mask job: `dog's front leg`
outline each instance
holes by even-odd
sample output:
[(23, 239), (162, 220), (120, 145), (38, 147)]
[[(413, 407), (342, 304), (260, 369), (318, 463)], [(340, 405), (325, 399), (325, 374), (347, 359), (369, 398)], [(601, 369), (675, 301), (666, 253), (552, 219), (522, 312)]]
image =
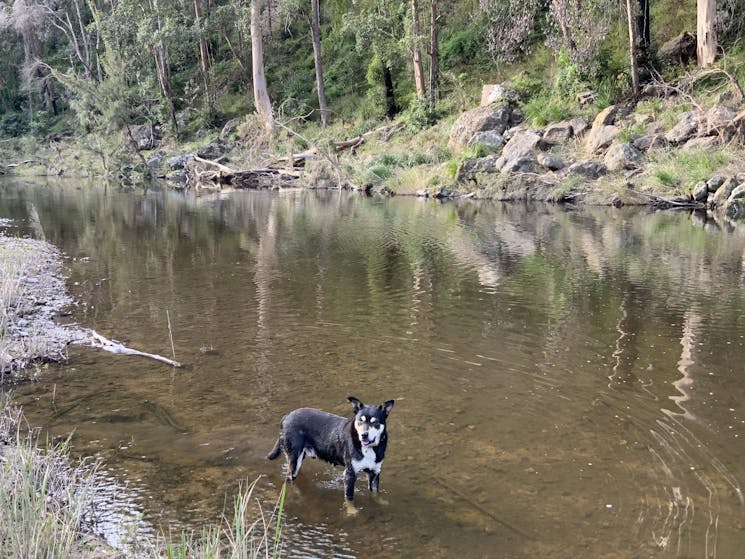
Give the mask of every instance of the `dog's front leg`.
[(379, 472), (368, 471), (368, 481), (369, 491), (377, 493), (379, 490), (379, 482), (380, 476)]
[(354, 496), (354, 490), (356, 479), (356, 474), (353, 468), (349, 467), (345, 471), (345, 497), (347, 501), (352, 501)]

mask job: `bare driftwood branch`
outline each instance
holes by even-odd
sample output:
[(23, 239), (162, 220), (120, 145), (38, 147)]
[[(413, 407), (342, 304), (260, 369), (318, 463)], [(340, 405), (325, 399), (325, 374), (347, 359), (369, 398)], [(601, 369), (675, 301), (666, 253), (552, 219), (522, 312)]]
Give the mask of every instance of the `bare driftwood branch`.
[(87, 330), (84, 332), (88, 334), (88, 341), (92, 347), (100, 348), (115, 354), (132, 355), (146, 357), (157, 360), (175, 367), (179, 368), (183, 366), (180, 362), (167, 358), (157, 354), (152, 354), (129, 348), (118, 342), (104, 337), (93, 330)]
[(4, 167), (9, 168), (13, 168), (18, 167), (22, 165), (29, 164), (35, 164), (39, 162), (33, 159), (28, 159), (26, 160), (14, 163), (5, 164)]

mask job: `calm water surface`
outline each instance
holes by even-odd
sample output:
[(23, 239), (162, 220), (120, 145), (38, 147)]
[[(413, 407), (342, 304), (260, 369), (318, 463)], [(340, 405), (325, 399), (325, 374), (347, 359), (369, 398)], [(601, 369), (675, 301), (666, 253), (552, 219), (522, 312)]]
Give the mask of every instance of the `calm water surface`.
[[(357, 195), (304, 192), (245, 192), (197, 197), (165, 191), (121, 190), (72, 183), (39, 186), (6, 183), (0, 186), (0, 217), (14, 219), (9, 231), (45, 238), (65, 251), (75, 321), (141, 350), (170, 356), (169, 318), (176, 358), (189, 366), (179, 371), (155, 361), (76, 348), (66, 366), (51, 368), (40, 381), (15, 388), (15, 397), (32, 423), (63, 437), (71, 432), (74, 454), (102, 456), (113, 490), (110, 518), (135, 518), (141, 535), (168, 526), (197, 527), (227, 514), (239, 484), (260, 477), (257, 495), (271, 507), (282, 481), (280, 461), (266, 462), (282, 414), (298, 406), (313, 406), (347, 416), (349, 393), (372, 403), (397, 399), (389, 421), (391, 440), (380, 483), (387, 504), (371, 499), (362, 481), (358, 485), (356, 519), (343, 514), (342, 470), (307, 460), (298, 482), (287, 491), (284, 557), (740, 558), (745, 548), (745, 236), (741, 229), (716, 228), (687, 213), (597, 209), (573, 211), (552, 207), (366, 198)], [(99, 528), (113, 543), (125, 536), (105, 521)]]

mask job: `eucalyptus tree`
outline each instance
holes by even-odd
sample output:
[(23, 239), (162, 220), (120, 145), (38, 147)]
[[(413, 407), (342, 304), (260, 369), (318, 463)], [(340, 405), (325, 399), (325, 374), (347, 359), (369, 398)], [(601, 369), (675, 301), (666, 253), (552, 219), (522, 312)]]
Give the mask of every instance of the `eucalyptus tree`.
[(421, 33), (419, 19), (419, 0), (411, 0), (410, 8), (411, 12), (411, 30), (412, 56), (414, 73), (414, 77), (417, 99), (420, 104), (424, 104), (426, 95), (426, 91), (424, 77), (424, 73), (421, 55), (420, 42)]
[(713, 64), (716, 57), (718, 45), (716, 26), (716, 0), (697, 0), (697, 60), (698, 66), (703, 67)]
[(595, 0), (587, 2), (568, 0), (550, 0), (550, 13), (553, 19), (559, 27), (561, 36), (560, 46), (567, 52), (572, 62), (578, 65), (582, 70), (587, 71), (596, 62), (600, 47), (611, 25), (619, 13), (617, 0)]
[(58, 113), (56, 89), (47, 65), (42, 63), (45, 57), (45, 48), (44, 41), (48, 38), (51, 26), (47, 25), (47, 9), (43, 3), (23, 0), (15, 0), (11, 6), (0, 4), (0, 29), (10, 29), (20, 37), (23, 48), (24, 56), (20, 71), (22, 78), (22, 86), (28, 94), (28, 105), (29, 115), (33, 115), (34, 109), (34, 94), (39, 95), (46, 110), (54, 115)]
[[(198, 37), (200, 67), (200, 71), (204, 92), (203, 98), (205, 111), (210, 119), (214, 111), (214, 97), (215, 97), (210, 78), (211, 70), (211, 63), (209, 43), (206, 34), (203, 12), (203, 0), (193, 0), (194, 16), (194, 23), (195, 31)], [(209, 12), (211, 2), (207, 0), (206, 7)]]
[(394, 83), (394, 70), (402, 65), (402, 60), (410, 58), (410, 36), (406, 33), (407, 7), (406, 3), (393, 0), (358, 0), (353, 2), (345, 17), (345, 27), (355, 35), (357, 50), (368, 53), (369, 59), (367, 71), (367, 79), (374, 91), (381, 87), (384, 100), (384, 111), (386, 116), (390, 118), (396, 115), (401, 109), (396, 99), (396, 89)]
[(326, 98), (324, 79), (324, 72), (322, 60), (321, 27), (321, 9), (320, 0), (282, 0), (278, 10), (283, 14), (287, 22), (299, 19), (306, 21), (309, 30), (312, 44), (315, 75), (315, 81), (322, 128), (329, 125), (330, 115)]
[(268, 92), (264, 68), (263, 41), (263, 30), (269, 28), (268, 17), (261, 11), (265, 4), (262, 0), (251, 0), (250, 23), (252, 54), (252, 67), (253, 89), (255, 109), (269, 132), (274, 128), (274, 119), (272, 105)]
[[(530, 50), (534, 44), (533, 38), (539, 18), (545, 9), (545, 0), (479, 0), (479, 5), (487, 20), (486, 31), (486, 40), (489, 51), (495, 60), (502, 62), (513, 62)], [(562, 26), (562, 33), (571, 51), (575, 49), (575, 43), (569, 32), (568, 26)], [(556, 17), (558, 22), (562, 24), (563, 18)]]

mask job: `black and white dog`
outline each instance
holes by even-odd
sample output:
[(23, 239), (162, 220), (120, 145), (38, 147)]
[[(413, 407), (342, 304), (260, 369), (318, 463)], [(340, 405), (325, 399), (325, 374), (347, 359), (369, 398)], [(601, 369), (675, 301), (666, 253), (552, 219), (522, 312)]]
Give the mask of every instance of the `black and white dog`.
[(322, 459), (333, 464), (345, 467), (345, 496), (348, 502), (353, 500), (355, 480), (360, 472), (367, 472), (369, 489), (373, 492), (379, 492), (380, 473), (388, 440), (386, 425), (387, 418), (394, 404), (394, 400), (390, 400), (379, 406), (366, 405), (351, 395), (348, 399), (352, 404), (355, 415), (353, 419), (345, 418), (313, 408), (303, 408), (297, 409), (284, 416), (281, 422), (279, 436), (273, 449), (266, 457), (271, 460), (277, 458), (282, 451), (286, 455), (288, 466), (288, 478), (293, 481), (298, 474), (305, 456)]

